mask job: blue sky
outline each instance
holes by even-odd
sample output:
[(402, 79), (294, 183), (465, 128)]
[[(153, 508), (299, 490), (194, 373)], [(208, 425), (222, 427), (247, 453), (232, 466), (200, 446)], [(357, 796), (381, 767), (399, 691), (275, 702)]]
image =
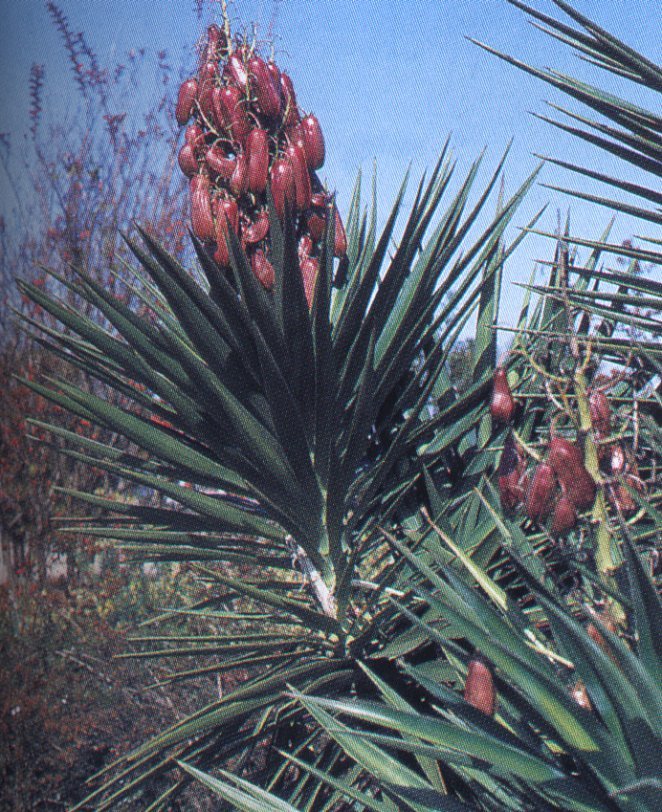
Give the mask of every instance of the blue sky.
[[(337, 189), (341, 209), (346, 205), (359, 166), (369, 176), (377, 160), (381, 208), (383, 216), (411, 160), (414, 179), (433, 164), (448, 133), (462, 171), (487, 144), (485, 171), (493, 167), (511, 137), (515, 139), (506, 170), (506, 192), (512, 192), (537, 164), (532, 152), (548, 153), (576, 162), (595, 163), (596, 153), (531, 116), (529, 110), (546, 113), (544, 99), (563, 101), (552, 89), (483, 52), (465, 38), (475, 37), (531, 63), (595, 79), (616, 93), (621, 86), (613, 78), (580, 62), (570, 51), (534, 29), (519, 10), (500, 0), (238, 0), (231, 6), (237, 29), (254, 21), (262, 38), (274, 31), (277, 62), (292, 75), (301, 107), (316, 113), (326, 134), (327, 160), (322, 172), (330, 188)], [(198, 38), (215, 4), (206, 2), (201, 20), (193, 0), (59, 0), (74, 29), (83, 31), (103, 62), (142, 45), (152, 52), (166, 48), (175, 67), (193, 64), (192, 44)], [(27, 127), (27, 78), (33, 61), (46, 64), (46, 97), (56, 114), (65, 109), (71, 92), (71, 72), (58, 35), (49, 22), (44, 0), (3, 2), (3, 24), (0, 30), (0, 132), (11, 131), (15, 141)], [(657, 0), (575, 0), (575, 7), (659, 62), (662, 4)], [(520, 226), (547, 200), (550, 204), (544, 226), (554, 229), (557, 209), (571, 207), (576, 233), (595, 238), (608, 220), (606, 209), (572, 202), (537, 186), (516, 219)], [(508, 279), (528, 279), (534, 256), (549, 257), (549, 248), (533, 238), (508, 270)], [(541, 175), (542, 182), (579, 185), (576, 180), (547, 166)], [(615, 233), (621, 239), (632, 234), (632, 225), (623, 215)], [(515, 297), (509, 295), (503, 315), (511, 321), (516, 311)], [(608, 172), (619, 172), (618, 161), (601, 157), (601, 167)], [(551, 0), (531, 0), (538, 9), (556, 14)], [(141, 89), (145, 106), (159, 90), (148, 85)], [(651, 104), (642, 90), (641, 102)]]

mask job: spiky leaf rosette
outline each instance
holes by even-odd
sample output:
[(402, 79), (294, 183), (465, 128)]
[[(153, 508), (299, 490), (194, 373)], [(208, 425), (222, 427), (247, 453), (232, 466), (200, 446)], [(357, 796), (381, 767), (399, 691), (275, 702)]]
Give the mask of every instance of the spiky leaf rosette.
[[(140, 791), (147, 781), (173, 771), (176, 757), (201, 766), (229, 762), (290, 730), (297, 748), (320, 737), (308, 727), (303, 707), (282, 696), (287, 686), (339, 695), (356, 681), (356, 656), (378, 643), (365, 584), (390, 565), (377, 527), (410, 510), (406, 500), (426, 471), (444, 471), (446, 457), (464, 437), (472, 438), (485, 411), (490, 368), (476, 364), (474, 385), (460, 398), (448, 382), (444, 366), (460, 330), (477, 307), (482, 320), (495, 319), (500, 265), (513, 247), (501, 239), (533, 175), (469, 241), (467, 234), (477, 224), (503, 163), (469, 209), (469, 197), (480, 165), (477, 161), (441, 213), (455, 166), (444, 151), (428, 183), (421, 182), (397, 245), (392, 243), (404, 185), (380, 235), (376, 231), (376, 209), (362, 215), (359, 183), (349, 212), (346, 280), (340, 288), (332, 284), (334, 231), (327, 226), (311, 309), (306, 300), (293, 227), (270, 209), (271, 254), (275, 272), (273, 291), (258, 282), (238, 240), (230, 236), (231, 276), (225, 277), (196, 241), (201, 269), (190, 273), (165, 252), (154, 237), (143, 230), (143, 244), (130, 242), (145, 282), (142, 317), (81, 272), (71, 286), (75, 294), (98, 309), (112, 329), (101, 329), (95, 321), (27, 283), (21, 290), (69, 329), (66, 335), (47, 330), (42, 342), (123, 398), (122, 409), (94, 391), (86, 391), (63, 380), (26, 383), (62, 407), (129, 440), (130, 450), (122, 451), (51, 426), (49, 430), (72, 443), (67, 453), (162, 497), (150, 505), (80, 493), (71, 494), (108, 513), (77, 531), (115, 541), (143, 560), (194, 562), (208, 590), (204, 600), (187, 608), (188, 615), (165, 613), (168, 631), (140, 654), (169, 658), (205, 657), (209, 664), (172, 672), (169, 681), (250, 668), (250, 677), (235, 690), (122, 758), (95, 799), (103, 807)], [(214, 623), (233, 617), (231, 632), (221, 626), (211, 641), (183, 640), (182, 616)], [(273, 781), (286, 780), (276, 760), (268, 773)], [(326, 742), (323, 759), (336, 759), (338, 746)], [(243, 565), (250, 566), (251, 579), (237, 577)], [(191, 779), (184, 774), (174, 780), (177, 788)], [(485, 351), (495, 353), (494, 336)]]

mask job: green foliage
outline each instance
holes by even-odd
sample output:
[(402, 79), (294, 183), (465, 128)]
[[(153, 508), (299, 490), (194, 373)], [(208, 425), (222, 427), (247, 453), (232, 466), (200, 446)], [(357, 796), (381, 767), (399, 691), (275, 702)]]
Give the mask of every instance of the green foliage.
[[(104, 316), (107, 330), (81, 310), (24, 282), (20, 290), (68, 329), (45, 339), (66, 360), (123, 398), (121, 407), (85, 388), (54, 378), (24, 384), (84, 420), (126, 439), (124, 448), (50, 425), (51, 434), (68, 442), (68, 455), (161, 496), (161, 503), (114, 499), (71, 489), (66, 492), (104, 514), (84, 532), (113, 540), (139, 560), (193, 563), (204, 593), (183, 607), (165, 607), (148, 632), (136, 638), (136, 656), (174, 663), (161, 685), (213, 675), (219, 680), (219, 698), (166, 728), (106, 768), (83, 805), (164, 808), (193, 780), (202, 781), (229, 808), (319, 810), (500, 809), (647, 810), (661, 787), (653, 758), (660, 746), (660, 601), (642, 560), (656, 538), (661, 496), (654, 477), (659, 457), (660, 284), (642, 276), (599, 267), (604, 255), (616, 254), (640, 263), (660, 261), (657, 251), (575, 238), (568, 227), (558, 235), (547, 285), (529, 285), (507, 366), (513, 390), (522, 405), (514, 423), (518, 440), (535, 459), (543, 455), (553, 426), (584, 439), (585, 461), (599, 490), (594, 505), (563, 543), (551, 537), (548, 526), (502, 514), (493, 473), (508, 432), (490, 421), (488, 402), (495, 362), (501, 268), (522, 237), (507, 245), (504, 233), (536, 172), (484, 222), (486, 205), (504, 162), (469, 206), (480, 160), (450, 196), (454, 164), (445, 149), (428, 182), (421, 181), (398, 243), (392, 243), (405, 185), (379, 235), (374, 201), (364, 212), (359, 179), (348, 215), (348, 262), (334, 268), (331, 232), (327, 234), (311, 310), (306, 302), (291, 223), (269, 212), (275, 287), (268, 293), (258, 283), (236, 238), (231, 240), (232, 270), (226, 277), (197, 243), (199, 268), (187, 271), (149, 234), (127, 242), (139, 262), (144, 318), (81, 272), (65, 288)], [(648, 141), (656, 116), (552, 72), (542, 77), (614, 120), (611, 151), (653, 170)], [(533, 15), (596, 61), (655, 88), (655, 68), (569, 9), (586, 34)], [(496, 717), (487, 716), (460, 696), (470, 658), (479, 650), (493, 674), (499, 702)], [(613, 437), (598, 435), (588, 407), (589, 389), (599, 384), (607, 364), (622, 372), (612, 377), (617, 412)], [(622, 443), (639, 463), (646, 490), (601, 467), (600, 450)], [(448, 365), (464, 327), (475, 315), (476, 331), (466, 383), (454, 388)], [(611, 609), (617, 622), (598, 644), (583, 623), (597, 604)], [(626, 512), (614, 495), (626, 487), (635, 510)], [(592, 707), (582, 707), (570, 691), (583, 688)], [(222, 686), (237, 672), (244, 677), (231, 691)], [(590, 249), (583, 266), (570, 246)], [(191, 633), (190, 624), (205, 624), (206, 634)], [(631, 192), (622, 182), (602, 176), (612, 186)]]

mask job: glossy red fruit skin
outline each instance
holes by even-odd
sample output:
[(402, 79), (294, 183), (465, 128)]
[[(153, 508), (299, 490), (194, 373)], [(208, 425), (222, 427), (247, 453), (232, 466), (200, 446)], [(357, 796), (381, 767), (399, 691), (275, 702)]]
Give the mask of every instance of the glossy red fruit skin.
[(554, 537), (558, 537), (566, 535), (577, 523), (577, 515), (573, 504), (569, 498), (563, 493), (556, 504), (554, 511), (550, 530), (550, 534)]
[(319, 261), (315, 258), (308, 256), (304, 256), (300, 261), (300, 266), (306, 299), (309, 310), (312, 306), (314, 297), (316, 282), (319, 270)]
[(250, 123), (247, 116), (241, 91), (235, 86), (221, 87), (219, 93), (214, 95), (213, 100), (215, 107), (215, 117), (236, 144), (243, 145), (251, 129)]
[(212, 100), (213, 96), (213, 91), (216, 86), (219, 75), (217, 62), (209, 61), (203, 64), (200, 70), (199, 77), (197, 100), (200, 108), (203, 114), (208, 120), (213, 121), (214, 115)]
[(292, 142), (287, 148), (286, 153), (291, 161), (294, 179), (295, 191), (295, 200), (297, 209), (301, 211), (306, 209), (310, 206), (312, 193), (309, 170), (306, 161), (306, 157), (301, 145)]
[(611, 427), (611, 408), (608, 399), (603, 391), (596, 389), (589, 392), (589, 408), (591, 420), (594, 429), (599, 436), (605, 436), (609, 434)]
[(313, 210), (307, 216), (306, 220), (308, 231), (311, 237), (315, 242), (319, 242), (323, 238), (326, 226), (326, 217), (325, 215)]
[(201, 127), (196, 123), (192, 123), (185, 129), (185, 143), (191, 146), (196, 152), (204, 143), (205, 134)]
[(494, 372), (493, 379), (493, 386), (492, 395), (490, 403), (490, 413), (492, 418), (495, 422), (507, 424), (511, 421), (514, 415), (516, 406), (508, 381), (506, 370), (502, 367), (497, 367)]
[(544, 462), (537, 465), (527, 494), (525, 506), (527, 516), (534, 521), (540, 521), (548, 515), (551, 509), (554, 492), (556, 488), (556, 477), (554, 471), (550, 465)]
[(201, 240), (206, 242), (213, 241), (215, 234), (211, 203), (210, 181), (207, 175), (197, 174), (191, 179), (189, 188), (190, 192), (192, 228), (195, 235)]
[(248, 163), (248, 190), (257, 194), (263, 193), (266, 188), (268, 175), (269, 161), (269, 141), (267, 132), (260, 128), (254, 128), (250, 133), (246, 141), (246, 152)]
[(566, 494), (575, 507), (580, 510), (588, 509), (594, 502), (596, 490), (596, 484), (584, 465), (582, 450), (576, 445), (558, 436), (553, 436), (550, 442), (548, 457), (548, 462), (563, 485)]
[(336, 208), (335, 212), (334, 235), (334, 256), (341, 258), (345, 256), (347, 251), (347, 242), (346, 233), (338, 210)]
[(284, 218), (286, 206), (291, 209), (295, 202), (295, 189), (293, 169), (289, 158), (285, 157), (274, 161), (270, 171), (271, 189), (275, 208), (278, 215), (281, 220)]
[(248, 63), (248, 68), (251, 78), (251, 84), (256, 96), (258, 105), (262, 113), (269, 118), (274, 118), (278, 116), (280, 112), (281, 103), (280, 90), (278, 84), (274, 85), (272, 75), (265, 62), (258, 56), (253, 56)]
[(580, 706), (591, 712), (593, 709), (584, 684), (580, 679), (571, 689), (571, 695), (574, 701)]
[(181, 126), (185, 125), (192, 115), (198, 91), (198, 82), (194, 77), (185, 81), (180, 85), (177, 102), (175, 110), (175, 116), (177, 123)]
[(239, 217), (239, 213), (237, 203), (233, 199), (225, 198), (217, 201), (215, 208), (215, 235), (217, 247), (214, 257), (215, 261), (222, 267), (229, 267), (230, 263), (230, 254), (227, 239), (227, 235), (230, 228), (236, 233), (238, 231)]
[(213, 145), (205, 152), (205, 162), (212, 172), (224, 180), (229, 180), (232, 176), (236, 167), (236, 160), (227, 156), (225, 152), (217, 145)]
[(217, 59), (224, 54), (223, 53), (226, 47), (226, 40), (225, 35), (221, 28), (216, 24), (210, 24), (207, 29), (207, 39), (206, 56), (208, 60)]
[(464, 698), (466, 702), (484, 714), (490, 716), (494, 715), (496, 707), (496, 694), (493, 676), (491, 670), (482, 660), (474, 658), (469, 662), (464, 691)]
[(178, 156), (178, 163), (181, 170), (187, 177), (192, 177), (198, 172), (198, 165), (193, 148), (189, 144), (184, 144), (179, 151)]
[(291, 79), (287, 73), (281, 71), (280, 78), (280, 87), (283, 100), (283, 123), (285, 127), (291, 127), (300, 123), (300, 119), (294, 87)]
[(319, 169), (323, 165), (325, 157), (325, 144), (321, 128), (318, 119), (313, 114), (309, 114), (302, 119), (300, 125), (306, 159), (309, 169), (313, 171)]
[(273, 266), (267, 258), (261, 249), (257, 249), (251, 257), (251, 266), (254, 274), (258, 280), (266, 290), (272, 290), (275, 280), (275, 272)]
[(266, 238), (270, 228), (268, 212), (263, 209), (257, 216), (254, 222), (242, 229), (242, 238), (245, 243), (251, 245), (257, 244)]
[(243, 91), (247, 90), (249, 82), (249, 73), (244, 60), (245, 48), (239, 47), (233, 54), (229, 56), (224, 69), (224, 73), (234, 84), (238, 88)]
[(229, 185), (232, 192), (238, 197), (242, 195), (247, 191), (248, 185), (248, 162), (245, 154), (241, 153), (236, 156), (235, 169), (229, 181)]
[(617, 443), (610, 447), (609, 460), (610, 470), (612, 474), (620, 474), (626, 469), (627, 463), (627, 458), (624, 449), (620, 444)]

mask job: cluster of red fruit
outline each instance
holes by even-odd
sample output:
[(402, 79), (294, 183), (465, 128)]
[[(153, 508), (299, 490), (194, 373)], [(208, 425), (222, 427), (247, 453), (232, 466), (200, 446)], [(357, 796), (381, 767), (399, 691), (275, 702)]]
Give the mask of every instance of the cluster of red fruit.
[[(269, 221), (266, 189), (270, 187), (276, 213), (282, 220), (288, 213), (294, 220), (298, 242), (299, 261), (307, 298), (310, 305), (319, 264), (319, 251), (332, 201), (316, 174), (324, 162), (325, 150), (323, 135), (317, 118), (311, 114), (301, 116), (292, 81), (273, 61), (265, 62), (251, 46), (233, 42), (218, 25), (210, 25), (197, 77), (186, 80), (180, 87), (176, 109), (177, 123), (186, 127), (185, 140), (178, 157), (180, 168), (190, 179), (191, 220), (194, 234), (202, 241), (215, 246), (214, 260), (224, 269), (231, 264), (227, 236), (230, 228), (237, 235), (249, 258), (255, 275), (267, 290), (274, 285), (274, 269), (270, 259)], [(343, 224), (336, 211), (334, 225), (334, 254), (339, 257), (345, 256), (347, 245)]]
[[(554, 537), (564, 536), (577, 524), (579, 512), (589, 509), (594, 503), (597, 488), (596, 483), (584, 464), (584, 452), (578, 444), (552, 433), (545, 459), (528, 471), (526, 454), (510, 432), (506, 438), (497, 473), (501, 504), (505, 511), (513, 512), (522, 507), (531, 520), (541, 524), (550, 518), (549, 533)], [(604, 391), (595, 387), (589, 394), (589, 407), (601, 468), (607, 479), (607, 495), (615, 509), (625, 514), (632, 512), (637, 505), (624, 484), (609, 481), (620, 474), (630, 487), (643, 488), (634, 460), (629, 458), (622, 444), (605, 442), (611, 430), (611, 407)], [(490, 408), (492, 419), (499, 423), (509, 424), (516, 413), (516, 404), (509, 386), (505, 370), (500, 367), (495, 370)]]

